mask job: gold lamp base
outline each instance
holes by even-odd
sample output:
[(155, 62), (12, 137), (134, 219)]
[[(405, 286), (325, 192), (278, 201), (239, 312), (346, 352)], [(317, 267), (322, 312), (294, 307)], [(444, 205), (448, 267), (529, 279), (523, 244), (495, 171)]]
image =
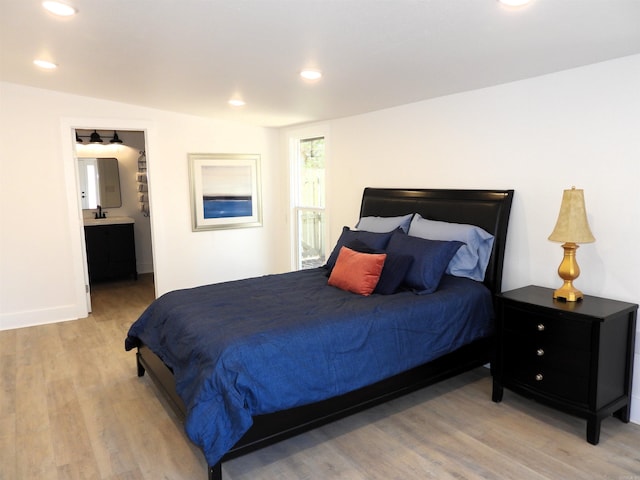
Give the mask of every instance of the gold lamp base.
[(573, 282), (580, 274), (580, 269), (576, 260), (576, 250), (580, 247), (575, 243), (571, 242), (567, 242), (562, 245), (564, 252), (564, 257), (558, 269), (559, 276), (564, 280), (564, 284), (558, 289), (554, 291), (553, 298), (556, 299), (571, 302), (582, 300), (584, 296), (581, 291), (577, 289), (573, 286)]
[(562, 287), (554, 291), (553, 298), (562, 301), (573, 302), (582, 300), (584, 296), (582, 292), (574, 287), (569, 281), (569, 283), (565, 282)]

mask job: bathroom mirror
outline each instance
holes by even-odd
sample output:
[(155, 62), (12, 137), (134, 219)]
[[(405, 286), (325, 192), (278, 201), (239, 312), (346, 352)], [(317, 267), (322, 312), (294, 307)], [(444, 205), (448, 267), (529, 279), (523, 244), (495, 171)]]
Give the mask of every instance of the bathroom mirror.
[(118, 160), (115, 158), (78, 158), (80, 191), (82, 209), (95, 209), (99, 205), (104, 208), (117, 208), (122, 206), (118, 165)]

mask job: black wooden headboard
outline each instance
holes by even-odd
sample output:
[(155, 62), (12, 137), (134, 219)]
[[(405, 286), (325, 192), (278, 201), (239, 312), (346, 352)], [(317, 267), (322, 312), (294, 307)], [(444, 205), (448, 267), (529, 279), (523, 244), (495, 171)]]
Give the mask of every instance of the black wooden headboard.
[(360, 216), (394, 216), (417, 213), (426, 218), (434, 220), (477, 225), (495, 236), (493, 250), (487, 269), (484, 282), (493, 293), (501, 293), (503, 264), (509, 219), (514, 190), (477, 190), (365, 188), (362, 199)]

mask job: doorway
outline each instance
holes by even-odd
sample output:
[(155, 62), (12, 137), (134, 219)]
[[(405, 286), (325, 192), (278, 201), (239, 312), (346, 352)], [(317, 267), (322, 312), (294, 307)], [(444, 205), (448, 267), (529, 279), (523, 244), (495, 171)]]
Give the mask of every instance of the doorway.
[[(74, 186), (68, 190), (69, 205), (73, 240), (72, 245), (74, 256), (79, 263), (75, 267), (79, 281), (76, 287), (79, 318), (86, 316), (92, 311), (91, 291), (92, 283), (89, 278), (87, 259), (85, 228), (88, 219), (94, 219), (98, 210), (82, 204), (81, 174), (78, 159), (87, 158), (116, 158), (121, 196), (120, 203), (102, 210), (107, 218), (113, 219), (112, 223), (126, 217), (132, 219), (135, 244), (136, 264), (136, 272), (148, 287), (150, 281), (155, 295), (154, 260), (148, 186), (146, 180), (148, 153), (148, 125), (127, 125), (127, 121), (114, 125), (105, 125), (103, 120), (74, 120), (67, 120), (63, 122), (63, 132), (66, 142), (71, 136), (65, 156), (65, 173), (68, 183)], [(135, 278), (123, 278), (118, 287), (122, 288), (128, 285), (135, 285)], [(96, 131), (103, 140), (99, 143), (90, 143), (90, 135)], [(111, 142), (115, 135), (121, 142)], [(97, 162), (88, 161), (92, 166)]]

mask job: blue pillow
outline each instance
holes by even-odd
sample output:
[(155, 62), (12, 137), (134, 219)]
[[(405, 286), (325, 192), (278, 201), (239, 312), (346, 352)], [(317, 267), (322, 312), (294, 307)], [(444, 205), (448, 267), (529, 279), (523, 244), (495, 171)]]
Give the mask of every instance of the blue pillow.
[(403, 285), (405, 277), (413, 261), (413, 257), (409, 255), (400, 255), (393, 253), (388, 253), (378, 283), (373, 292), (384, 295), (390, 295), (396, 293), (400, 288)]
[(457, 240), (466, 244), (458, 250), (448, 266), (446, 273), (456, 276), (465, 277), (479, 281), (483, 281), (492, 250), (494, 240), (494, 236), (479, 227), (472, 225), (443, 222), (425, 219), (416, 213), (410, 224), (409, 235), (434, 240)]
[(390, 232), (398, 228), (402, 229), (404, 233), (408, 232), (410, 224), (413, 214), (407, 214), (409, 215), (391, 217), (369, 216), (360, 218), (356, 226), (358, 230), (381, 233)]
[(347, 247), (359, 252), (366, 253), (385, 253), (387, 254), (379, 280), (373, 292), (378, 294), (389, 295), (396, 293), (402, 285), (405, 277), (413, 261), (413, 257), (409, 255), (401, 255), (393, 253), (389, 253), (384, 250), (379, 250), (373, 249), (360, 240), (356, 240), (347, 244)]
[(394, 232), (378, 233), (363, 231), (350, 230), (348, 226), (344, 226), (341, 234), (325, 266), (330, 272), (333, 268), (338, 257), (341, 247), (356, 240), (360, 240), (361, 241), (371, 248), (378, 250), (384, 250), (386, 247), (393, 233)]
[(441, 279), (450, 261), (463, 243), (458, 241), (447, 241), (431, 240), (395, 233), (391, 238), (386, 250), (388, 255), (408, 255), (412, 257), (413, 261), (404, 279), (405, 284), (418, 294), (432, 293), (437, 289)]

